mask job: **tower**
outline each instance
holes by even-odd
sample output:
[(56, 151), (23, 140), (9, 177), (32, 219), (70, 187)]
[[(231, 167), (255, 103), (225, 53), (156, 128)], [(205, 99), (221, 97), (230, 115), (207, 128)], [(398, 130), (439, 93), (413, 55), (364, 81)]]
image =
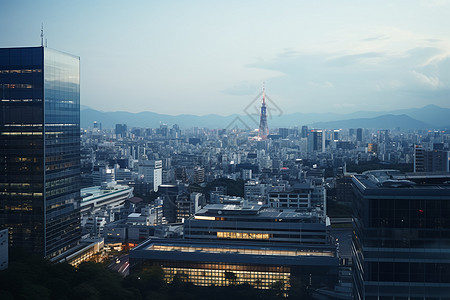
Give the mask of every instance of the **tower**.
[(269, 134), (269, 130), (267, 120), (267, 110), (265, 100), (265, 89), (263, 86), (262, 98), (262, 102), (260, 116), (260, 122), (258, 134), (258, 138), (261, 140), (265, 140)]
[(80, 219), (80, 99), (79, 72), (79, 57), (74, 56), (41, 46), (42, 47), (10, 48), (0, 48), (0, 226), (8, 228), (10, 234), (9, 245), (49, 258), (56, 256), (79, 242), (81, 236)]

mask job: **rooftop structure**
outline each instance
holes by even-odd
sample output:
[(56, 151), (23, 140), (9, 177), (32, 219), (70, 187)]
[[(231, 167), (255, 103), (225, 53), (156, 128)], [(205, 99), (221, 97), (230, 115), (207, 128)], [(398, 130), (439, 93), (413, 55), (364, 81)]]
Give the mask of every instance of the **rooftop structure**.
[(90, 187), (81, 189), (81, 195), (82, 199), (81, 204), (81, 210), (82, 214), (88, 213), (93, 213), (96, 211), (109, 206), (113, 208), (119, 206), (123, 205), (125, 201), (133, 196), (133, 188), (126, 185), (110, 184), (106, 184), (108, 185)]

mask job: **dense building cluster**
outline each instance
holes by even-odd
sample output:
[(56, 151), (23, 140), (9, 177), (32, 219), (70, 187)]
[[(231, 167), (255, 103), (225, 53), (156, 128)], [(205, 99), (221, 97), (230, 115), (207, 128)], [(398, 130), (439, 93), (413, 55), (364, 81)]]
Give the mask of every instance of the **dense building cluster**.
[(0, 223), (0, 269), (8, 266), (8, 246), (36, 253), (54, 262), (68, 262), (76, 266), (86, 260), (95, 260), (102, 248), (134, 248), (130, 253), (131, 272), (139, 268), (152, 267), (163, 268), (165, 281), (183, 280), (202, 286), (247, 284), (258, 289), (278, 288), (287, 297), (291, 288), (302, 286), (305, 292), (322, 298), (361, 299), (443, 299), (450, 294), (449, 231), (450, 185), (449, 160), (450, 130), (325, 129), (300, 127), (269, 129), (264, 100), (260, 130), (238, 129), (183, 128), (175, 124), (162, 124), (157, 128), (137, 128), (118, 123), (114, 128), (104, 128), (97, 121), (86, 128), (80, 128), (79, 91), (79, 58), (43, 47), (0, 49)]

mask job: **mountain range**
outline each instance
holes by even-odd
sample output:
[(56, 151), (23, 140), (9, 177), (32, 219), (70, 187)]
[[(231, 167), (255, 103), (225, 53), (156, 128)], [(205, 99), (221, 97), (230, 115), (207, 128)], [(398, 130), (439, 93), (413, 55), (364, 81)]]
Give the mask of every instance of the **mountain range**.
[[(313, 128), (331, 129), (336, 128), (365, 128), (388, 129), (396, 128), (409, 129), (439, 129), (450, 128), (450, 109), (432, 105), (428, 105), (421, 108), (416, 108), (388, 111), (360, 111), (347, 114), (325, 113), (296, 113), (277, 115), (268, 115), (269, 128), (289, 127), (307, 125)], [(91, 128), (94, 121), (102, 123), (103, 128), (114, 128), (115, 124), (125, 124), (129, 127), (142, 127), (153, 128), (158, 127), (163, 123), (170, 125), (177, 124), (183, 128), (196, 127), (219, 128), (235, 128), (235, 127), (252, 129), (259, 128), (259, 115), (241, 115), (235, 114), (227, 116), (223, 116), (212, 114), (201, 116), (185, 114), (175, 115), (160, 114), (153, 112), (147, 112), (133, 113), (121, 111), (113, 112), (105, 112), (82, 106), (81, 111), (81, 128)]]

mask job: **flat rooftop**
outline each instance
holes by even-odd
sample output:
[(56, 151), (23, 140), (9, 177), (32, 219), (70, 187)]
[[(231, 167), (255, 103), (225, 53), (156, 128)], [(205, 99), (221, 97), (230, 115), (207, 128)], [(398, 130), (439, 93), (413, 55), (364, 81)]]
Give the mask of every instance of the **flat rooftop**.
[(331, 265), (338, 264), (335, 248), (326, 245), (302, 246), (291, 244), (286, 244), (282, 246), (278, 246), (272, 243), (256, 244), (241, 241), (235, 242), (202, 241), (166, 239), (149, 239), (132, 250), (130, 253), (130, 258), (145, 259), (187, 261), (210, 262), (246, 263), (257, 264), (280, 265)]
[(207, 217), (218, 217), (223, 216), (242, 217), (251, 216), (253, 218), (278, 219), (298, 219), (313, 218), (322, 216), (322, 212), (297, 210), (293, 208), (267, 208), (252, 202), (247, 205), (223, 204), (209, 204), (198, 211), (195, 215), (195, 219), (203, 219), (207, 220), (209, 218), (201, 218), (202, 216)]
[(82, 202), (87, 202), (98, 199), (99, 198), (123, 192), (128, 192), (128, 191), (133, 188), (127, 185), (115, 185), (115, 186), (108, 188), (103, 188), (100, 186), (95, 186), (81, 189), (81, 192)]
[(397, 170), (377, 170), (375, 171), (369, 171), (359, 174), (353, 176), (353, 181), (358, 188), (366, 193), (402, 194), (420, 195), (425, 194), (443, 195), (450, 196), (450, 173), (402, 173)]

